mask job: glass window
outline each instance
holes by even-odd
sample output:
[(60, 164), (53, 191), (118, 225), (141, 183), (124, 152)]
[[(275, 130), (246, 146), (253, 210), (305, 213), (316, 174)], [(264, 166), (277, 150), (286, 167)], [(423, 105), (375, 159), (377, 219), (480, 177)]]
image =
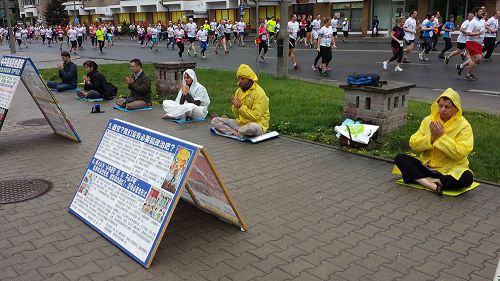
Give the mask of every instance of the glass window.
[(119, 23), (130, 23), (130, 14), (128, 13), (123, 13), (119, 14)]
[(136, 13), (135, 16), (135, 22), (137, 23), (141, 22), (142, 23), (146, 23), (146, 13)]
[(166, 25), (167, 23), (167, 16), (165, 12), (154, 12), (153, 15), (153, 23), (156, 24), (160, 22), (161, 24)]
[(171, 12), (172, 20), (173, 23), (176, 23), (180, 21), (180, 22), (184, 21), (184, 12), (178, 11), (173, 11), (175, 12)]

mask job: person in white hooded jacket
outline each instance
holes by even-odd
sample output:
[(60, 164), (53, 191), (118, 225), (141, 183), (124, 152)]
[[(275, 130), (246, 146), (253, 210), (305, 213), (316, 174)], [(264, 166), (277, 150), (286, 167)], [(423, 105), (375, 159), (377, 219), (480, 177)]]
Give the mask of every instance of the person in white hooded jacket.
[(195, 72), (191, 69), (187, 69), (183, 74), (183, 82), (175, 101), (171, 100), (167, 100), (163, 101), (163, 107), (166, 113), (162, 118), (165, 119), (183, 119), (188, 120), (205, 118), (208, 113), (208, 108), (210, 101), (206, 88), (198, 82)]

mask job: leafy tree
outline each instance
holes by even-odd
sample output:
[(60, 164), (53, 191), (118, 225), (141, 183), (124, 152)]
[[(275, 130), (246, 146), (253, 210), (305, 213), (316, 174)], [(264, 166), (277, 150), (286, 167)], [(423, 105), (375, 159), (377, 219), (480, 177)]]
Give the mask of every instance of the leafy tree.
[(66, 0), (50, 0), (47, 4), (46, 9), (44, 13), (44, 18), (48, 25), (52, 25), (52, 26), (56, 25), (65, 24), (67, 20), (67, 13), (63, 4)]

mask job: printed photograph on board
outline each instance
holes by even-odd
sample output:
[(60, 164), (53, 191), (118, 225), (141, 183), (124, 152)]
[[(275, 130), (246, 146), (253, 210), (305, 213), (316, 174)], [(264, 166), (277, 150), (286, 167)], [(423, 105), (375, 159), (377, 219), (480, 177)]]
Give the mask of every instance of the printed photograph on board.
[(174, 195), (178, 187), (178, 184), (182, 178), (189, 160), (191, 156), (192, 152), (189, 150), (181, 146), (178, 146), (176, 154), (175, 159), (172, 163), (169, 168), (170, 172), (162, 186), (161, 187)]
[(91, 171), (88, 171), (84, 177), (80, 187), (79, 186), (78, 192), (85, 196), (86, 196), (89, 191), (91, 188), (95, 178), (95, 174)]
[(172, 197), (168, 195), (169, 194), (157, 188), (152, 187), (149, 192), (145, 202), (142, 207), (142, 211), (155, 220), (161, 222), (165, 216), (165, 215), (172, 200)]

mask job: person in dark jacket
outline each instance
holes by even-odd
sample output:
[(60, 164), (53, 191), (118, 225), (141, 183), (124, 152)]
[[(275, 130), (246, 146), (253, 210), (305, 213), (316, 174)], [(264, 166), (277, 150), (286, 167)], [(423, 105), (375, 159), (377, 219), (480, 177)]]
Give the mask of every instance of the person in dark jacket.
[(59, 77), (62, 79), (62, 83), (49, 81), (47, 84), (48, 87), (55, 90), (59, 92), (70, 90), (77, 88), (77, 66), (71, 61), (70, 54), (64, 50), (61, 54), (61, 58), (63, 62), (63, 64), (58, 65), (59, 73)]
[(142, 62), (138, 59), (133, 59), (130, 63), (130, 68), (133, 74), (132, 76), (127, 76), (125, 80), (131, 93), (128, 97), (116, 99), (116, 104), (121, 107), (131, 110), (139, 109), (149, 107), (151, 106), (151, 98), (152, 94), (151, 89), (151, 81), (147, 75), (143, 72), (142, 67)]
[(112, 84), (107, 82), (106, 78), (98, 70), (98, 65), (93, 61), (89, 60), (85, 61), (83, 65), (87, 72), (86, 76), (83, 76), (84, 84), (84, 90), (77, 93), (78, 97), (83, 98), (96, 99), (100, 98), (109, 100), (116, 96), (117, 92), (117, 88)]
[(379, 26), (380, 20), (379, 22), (378, 16), (375, 16), (372, 22), (372, 32), (371, 37), (378, 37), (379, 33)]

